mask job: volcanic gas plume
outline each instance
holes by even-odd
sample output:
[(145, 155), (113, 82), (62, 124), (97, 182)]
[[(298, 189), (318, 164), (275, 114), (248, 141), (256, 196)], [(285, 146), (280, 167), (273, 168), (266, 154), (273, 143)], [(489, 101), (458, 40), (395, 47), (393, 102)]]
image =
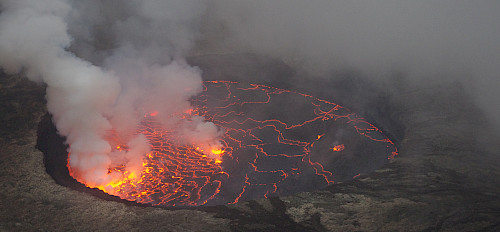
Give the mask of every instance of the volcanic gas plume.
[[(159, 128), (167, 129), (176, 136), (171, 142), (180, 145), (190, 145), (203, 147), (207, 156), (211, 148), (218, 149), (220, 145), (219, 137), (223, 132), (212, 123), (199, 116), (192, 117), (183, 113), (192, 110), (188, 99), (199, 94), (202, 90), (201, 72), (198, 68), (189, 66), (182, 57), (193, 41), (197, 32), (198, 15), (206, 8), (200, 1), (105, 1), (35, 0), (3, 0), (1, 4), (2, 13), (0, 17), (0, 65), (6, 73), (21, 73), (32, 80), (46, 84), (47, 107), (60, 134), (65, 137), (69, 147), (69, 165), (75, 178), (91, 187), (104, 186), (117, 183), (133, 176), (139, 176), (143, 169), (142, 161), (151, 148), (146, 135), (139, 133), (134, 133), (143, 121), (143, 116), (154, 113)], [(125, 176), (111, 170), (118, 167), (129, 175)], [(114, 140), (119, 142), (128, 149), (116, 149)], [(101, 31), (101, 38), (96, 38), (95, 31)], [(114, 14), (100, 14), (109, 11)]]

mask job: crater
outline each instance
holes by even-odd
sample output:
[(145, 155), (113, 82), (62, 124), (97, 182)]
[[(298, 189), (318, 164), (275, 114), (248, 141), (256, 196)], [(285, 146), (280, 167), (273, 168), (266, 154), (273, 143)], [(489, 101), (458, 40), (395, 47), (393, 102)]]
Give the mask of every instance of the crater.
[[(147, 155), (140, 187), (124, 186), (119, 196), (109, 195), (100, 190), (88, 188), (71, 177), (67, 167), (68, 152), (64, 140), (58, 133), (48, 114), (40, 121), (37, 147), (43, 152), (46, 169), (58, 184), (105, 199), (135, 205), (155, 205), (163, 207), (230, 204), (259, 198), (281, 196), (321, 189), (340, 181), (349, 181), (362, 174), (370, 173), (381, 167), (397, 155), (397, 146), (404, 130), (394, 118), (393, 112), (384, 112), (393, 116), (376, 125), (375, 118), (384, 116), (382, 111), (366, 109), (365, 112), (375, 112), (366, 119), (343, 106), (328, 100), (310, 94), (311, 89), (297, 93), (289, 83), (284, 84), (280, 77), (293, 74), (285, 65), (273, 61), (275, 65), (261, 65), (266, 63), (261, 60), (247, 64), (239, 64), (249, 70), (260, 70), (267, 79), (263, 85), (234, 81), (238, 76), (249, 71), (225, 70), (230, 74), (235, 72), (239, 75), (225, 75), (219, 71), (215, 73), (202, 66), (214, 63), (214, 57), (197, 58), (192, 61), (204, 70), (204, 92), (192, 100), (196, 115), (200, 115), (224, 129), (225, 134), (222, 139), (223, 147), (219, 162), (206, 157), (194, 147), (178, 147), (169, 145), (168, 133), (160, 133), (162, 129), (155, 126), (154, 116), (148, 116), (137, 132), (145, 134), (153, 146), (152, 153)], [(377, 106), (374, 101), (384, 101), (383, 97), (371, 98), (370, 107)], [(367, 84), (348, 86), (353, 92), (361, 92), (358, 88)], [(233, 76), (233, 81), (213, 79), (220, 76)], [(382, 125), (388, 125), (396, 132), (391, 134), (386, 132)], [(391, 105), (383, 109), (391, 109)], [(224, 60), (228, 57), (218, 57)]]

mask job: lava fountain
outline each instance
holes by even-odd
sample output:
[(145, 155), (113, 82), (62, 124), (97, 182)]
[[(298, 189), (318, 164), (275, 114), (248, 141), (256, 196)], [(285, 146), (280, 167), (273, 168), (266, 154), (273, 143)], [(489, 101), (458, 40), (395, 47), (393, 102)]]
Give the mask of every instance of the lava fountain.
[[(257, 84), (247, 84), (228, 81), (205, 81), (202, 94), (192, 99), (193, 110), (183, 113), (186, 119), (190, 118), (203, 117), (224, 130), (220, 144), (190, 145), (175, 145), (175, 134), (162, 128), (156, 118), (156, 112), (147, 113), (135, 133), (144, 135), (152, 146), (142, 161), (142, 172), (138, 173), (126, 170), (122, 164), (108, 169), (108, 174), (118, 177), (106, 184), (97, 186), (83, 183), (90, 187), (95, 187), (111, 195), (139, 203), (164, 206), (196, 206), (200, 205), (229, 204), (257, 198), (287, 195), (298, 192), (324, 188), (338, 180), (348, 180), (379, 167), (398, 154), (395, 144), (378, 128), (344, 107), (306, 94)], [(116, 151), (127, 151), (128, 147), (121, 143), (110, 131), (108, 139)], [(72, 176), (71, 166), (67, 165)]]

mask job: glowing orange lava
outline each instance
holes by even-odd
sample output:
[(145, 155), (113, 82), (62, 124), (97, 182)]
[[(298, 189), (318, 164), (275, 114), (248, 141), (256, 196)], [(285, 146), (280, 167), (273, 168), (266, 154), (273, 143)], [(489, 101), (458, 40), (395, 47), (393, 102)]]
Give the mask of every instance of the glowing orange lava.
[(337, 151), (341, 151), (345, 149), (345, 146), (342, 144), (338, 145), (337, 145), (331, 148), (330, 149), (337, 152)]
[[(142, 162), (143, 169), (142, 173), (127, 172), (123, 166), (111, 167), (108, 172), (121, 177), (102, 186), (92, 186), (124, 199), (141, 203), (166, 206), (184, 205), (193, 206), (208, 204), (225, 204), (262, 197), (290, 194), (296, 192), (321, 188), (334, 183), (335, 168), (343, 164), (345, 156), (354, 156), (360, 153), (357, 147), (363, 147), (364, 151), (377, 152), (385, 160), (394, 158), (398, 153), (394, 143), (377, 128), (342, 106), (301, 93), (255, 84), (243, 84), (227, 81), (205, 81), (203, 94), (191, 100), (195, 109), (186, 114), (202, 116), (224, 130), (225, 133), (221, 140), (222, 148), (214, 148), (207, 152), (202, 150), (199, 145), (176, 146), (173, 142), (173, 133), (161, 128), (156, 118), (157, 112), (146, 114), (136, 134), (144, 134), (151, 144), (151, 152), (146, 155)], [(352, 177), (364, 170), (356, 170), (356, 162), (353, 167), (347, 170), (345, 175)], [(128, 150), (123, 144), (114, 144), (116, 150)]]

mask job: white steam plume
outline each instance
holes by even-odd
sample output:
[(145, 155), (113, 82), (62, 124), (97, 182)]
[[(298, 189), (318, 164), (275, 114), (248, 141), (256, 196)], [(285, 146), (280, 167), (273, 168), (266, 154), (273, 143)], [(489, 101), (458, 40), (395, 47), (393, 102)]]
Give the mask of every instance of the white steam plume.
[[(70, 154), (70, 166), (78, 179), (95, 186), (109, 183), (115, 177), (108, 174), (108, 169), (113, 165), (124, 164), (129, 172), (139, 172), (142, 167), (142, 158), (149, 150), (147, 139), (142, 135), (131, 136), (145, 114), (158, 111), (158, 118), (166, 128), (177, 131), (181, 143), (217, 143), (220, 132), (214, 125), (199, 118), (183, 121), (174, 115), (191, 109), (188, 99), (201, 91), (201, 70), (189, 66), (181, 57), (192, 45), (197, 35), (197, 23), (206, 6), (199, 1), (154, 1), (112, 1), (30, 0), (2, 0), (1, 4), (0, 27), (0, 65), (5, 73), (25, 73), (30, 80), (47, 83), (48, 110), (52, 114), (59, 133), (67, 138)], [(106, 139), (110, 130), (116, 131), (120, 140), (129, 147), (128, 151), (113, 151), (110, 142)], [(194, 128), (199, 131), (194, 132), (185, 128)]]

